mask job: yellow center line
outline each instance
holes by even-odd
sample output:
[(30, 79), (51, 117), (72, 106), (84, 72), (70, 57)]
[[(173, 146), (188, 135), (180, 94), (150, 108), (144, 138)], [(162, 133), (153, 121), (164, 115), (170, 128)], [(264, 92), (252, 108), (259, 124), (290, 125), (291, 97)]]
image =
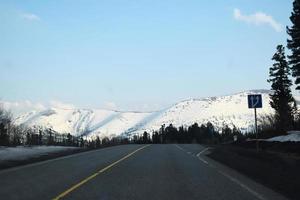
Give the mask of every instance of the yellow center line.
[(151, 144), (144, 146), (128, 154), (122, 158), (116, 161), (111, 164), (100, 170), (76, 184), (65, 191), (57, 196), (58, 197), (53, 198), (53, 200), (57, 200), (61, 199), (67, 195), (81, 186), (94, 178), (100, 174), (106, 171), (119, 163), (133, 155), (139, 151), (149, 146)]

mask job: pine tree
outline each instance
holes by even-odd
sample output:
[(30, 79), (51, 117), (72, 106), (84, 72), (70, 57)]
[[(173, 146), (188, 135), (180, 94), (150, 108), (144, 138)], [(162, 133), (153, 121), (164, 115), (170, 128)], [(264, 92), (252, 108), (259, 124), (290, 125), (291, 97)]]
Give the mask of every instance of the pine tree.
[(289, 60), (289, 63), (291, 66), (293, 78), (294, 77), (296, 78), (295, 83), (297, 85), (296, 90), (300, 90), (300, 0), (294, 0), (293, 5), (293, 11), (291, 14), (290, 19), (293, 25), (291, 27), (287, 27), (287, 32), (289, 35), (291, 39), (287, 39), (287, 46), (291, 51), (291, 55), (288, 56)]
[(95, 141), (96, 148), (100, 148), (101, 144), (101, 141), (98, 135), (96, 138), (96, 143)]
[(145, 130), (143, 134), (142, 141), (145, 145), (146, 144), (149, 142), (149, 135)]
[(292, 85), (292, 81), (289, 78), (290, 73), (290, 69), (286, 60), (285, 53), (284, 54), (285, 48), (281, 45), (277, 45), (277, 51), (272, 58), (275, 62), (270, 69), (268, 82), (270, 82), (273, 92), (274, 93), (270, 94), (271, 101), (270, 103), (271, 107), (275, 109), (276, 128), (281, 131), (285, 131), (289, 130), (292, 126), (293, 120), (293, 110), (292, 105), (294, 101), (291, 91), (290, 86)]

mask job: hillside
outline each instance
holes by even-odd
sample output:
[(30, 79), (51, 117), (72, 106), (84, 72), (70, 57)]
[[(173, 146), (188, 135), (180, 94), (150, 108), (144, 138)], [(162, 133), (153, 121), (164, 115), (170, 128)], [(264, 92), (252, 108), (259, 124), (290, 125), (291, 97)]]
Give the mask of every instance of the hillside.
[(61, 133), (70, 133), (73, 135), (84, 135), (91, 137), (98, 135), (101, 137), (109, 136), (130, 135), (137, 133), (141, 133), (144, 131), (152, 132), (154, 130), (158, 130), (162, 124), (180, 126), (182, 125), (187, 126), (196, 122), (199, 124), (210, 122), (219, 128), (226, 124), (230, 126), (235, 125), (244, 131), (252, 128), (253, 122), (253, 110), (247, 107), (247, 94), (261, 93), (263, 97), (263, 108), (258, 110), (259, 115), (269, 114), (273, 112), (269, 104), (269, 90), (252, 90), (231, 95), (198, 99), (191, 99), (183, 101), (162, 110), (153, 112), (125, 112), (101, 109), (94, 109), (60, 108), (54, 107), (38, 111), (36, 110), (18, 115), (14, 121), (18, 124), (22, 124), (28, 126), (40, 126), (46, 128), (50, 128)]

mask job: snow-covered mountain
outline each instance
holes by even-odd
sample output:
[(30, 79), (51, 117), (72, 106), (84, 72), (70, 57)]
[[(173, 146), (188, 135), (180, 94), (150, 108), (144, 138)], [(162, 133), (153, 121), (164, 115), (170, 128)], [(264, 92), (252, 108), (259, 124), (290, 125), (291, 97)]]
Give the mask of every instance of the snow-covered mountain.
[(100, 109), (94, 109), (58, 108), (54, 107), (49, 109), (27, 112), (16, 117), (15, 122), (18, 124), (23, 124), (29, 126), (41, 126), (47, 128), (51, 128), (56, 131), (62, 133), (70, 133), (74, 135), (85, 135), (91, 138), (97, 136), (103, 137), (108, 136), (131, 135), (137, 133), (141, 133), (145, 131), (151, 132), (160, 128), (162, 124), (169, 125), (171, 123), (176, 126), (188, 126), (196, 122), (200, 124), (211, 122), (217, 127), (221, 127), (225, 124), (230, 125), (234, 125), (241, 129), (246, 130), (253, 127), (253, 109), (248, 109), (247, 98), (247, 94), (262, 94), (263, 100), (263, 108), (258, 110), (258, 115), (271, 114), (273, 111), (269, 104), (269, 95), (270, 91), (266, 90), (252, 90), (231, 95), (198, 99), (191, 99), (180, 102), (163, 110), (152, 112), (125, 112)]

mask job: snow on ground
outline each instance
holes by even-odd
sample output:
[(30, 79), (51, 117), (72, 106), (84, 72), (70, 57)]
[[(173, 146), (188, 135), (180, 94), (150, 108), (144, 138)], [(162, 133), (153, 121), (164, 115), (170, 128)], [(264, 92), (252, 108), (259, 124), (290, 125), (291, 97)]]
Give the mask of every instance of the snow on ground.
[(269, 104), (269, 91), (248, 91), (226, 96), (205, 98), (201, 99), (192, 99), (180, 102), (176, 104), (164, 112), (161, 116), (150, 122), (145, 126), (145, 130), (149, 131), (154, 130), (158, 130), (162, 124), (168, 125), (171, 124), (178, 127), (183, 125), (188, 126), (194, 123), (203, 124), (210, 122), (218, 128), (222, 128), (226, 124), (230, 126), (234, 125), (244, 130), (253, 127), (254, 117), (254, 113), (253, 109), (248, 109), (247, 96), (248, 94), (261, 93), (263, 100), (263, 108), (257, 110), (258, 114), (261, 115), (272, 114), (272, 109)]
[(38, 157), (43, 155), (47, 155), (47, 154), (60, 152), (70, 150), (78, 149), (78, 147), (74, 147), (56, 146), (35, 146), (29, 147), (20, 146), (16, 147), (0, 147), (0, 161), (15, 160), (13, 161), (20, 160), (26, 160), (31, 158)]
[(121, 113), (117, 114), (106, 123), (101, 126), (98, 126), (89, 137), (91, 139), (95, 138), (96, 136), (100, 136), (101, 138), (106, 137), (118, 136), (119, 135), (125, 131), (133, 127), (137, 124), (141, 122), (144, 118), (150, 115), (152, 113), (150, 113), (149, 113), (127, 112), (129, 113)]
[(275, 142), (275, 141), (278, 142), (300, 142), (300, 132), (298, 131), (292, 131), (294, 132), (289, 132), (289, 134), (288, 135), (280, 136), (275, 137), (267, 139), (266, 141)]

